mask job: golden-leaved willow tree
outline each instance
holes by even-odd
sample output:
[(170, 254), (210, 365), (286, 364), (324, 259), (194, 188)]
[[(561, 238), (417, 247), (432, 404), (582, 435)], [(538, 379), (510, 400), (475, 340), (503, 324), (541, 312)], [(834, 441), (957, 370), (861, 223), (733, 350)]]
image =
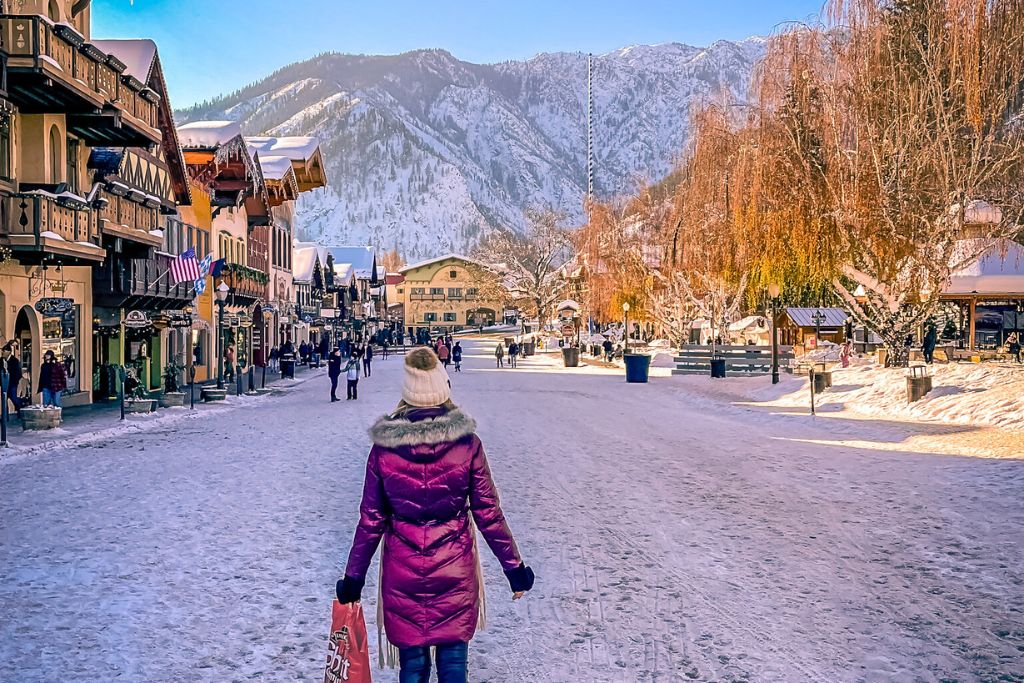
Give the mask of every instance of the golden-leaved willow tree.
[[(826, 289), (834, 291), (863, 324), (883, 338), (891, 364), (906, 363), (905, 341), (933, 312), (952, 271), (977, 256), (999, 238), (1020, 236), (1024, 191), (1024, 0), (835, 0), (826, 7), (820, 26), (798, 26), (773, 38), (758, 73), (753, 105), (709, 104), (695, 112), (689, 151), (672, 177), (670, 210), (651, 210), (642, 201), (631, 205), (661, 227), (646, 247), (662, 254), (653, 287), (643, 291), (649, 309), (675, 290), (719, 329), (737, 314), (737, 301), (756, 302), (770, 282), (780, 283), (789, 300), (821, 296)], [(614, 261), (614, 248), (600, 255), (600, 260)], [(620, 222), (637, 221), (628, 211)]]
[(793, 29), (774, 40), (760, 73), (758, 110), (759, 167), (753, 170), (757, 187), (750, 199), (757, 213), (756, 269), (760, 278), (794, 278), (798, 283), (828, 281), (862, 323), (884, 339), (891, 365), (906, 364), (905, 339), (936, 311), (937, 297), (954, 269), (973, 259), (1000, 238), (1019, 235), (1024, 195), (1024, 3), (1014, 0), (903, 0), (881, 3), (868, 0), (836, 0), (827, 6), (822, 27)]

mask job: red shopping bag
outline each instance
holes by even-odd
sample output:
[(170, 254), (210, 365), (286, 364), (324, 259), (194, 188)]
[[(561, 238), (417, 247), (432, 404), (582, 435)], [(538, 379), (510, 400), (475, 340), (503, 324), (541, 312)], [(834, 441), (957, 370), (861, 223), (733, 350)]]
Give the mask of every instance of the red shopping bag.
[(324, 683), (371, 683), (371, 679), (367, 632), (361, 603), (342, 604), (334, 600), (328, 653)]

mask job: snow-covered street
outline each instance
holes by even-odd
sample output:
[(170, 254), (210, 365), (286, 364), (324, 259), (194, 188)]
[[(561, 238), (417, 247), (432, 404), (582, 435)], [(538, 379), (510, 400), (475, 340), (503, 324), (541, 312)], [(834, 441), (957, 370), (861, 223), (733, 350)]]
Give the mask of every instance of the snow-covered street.
[[(470, 646), (472, 681), (508, 682), (693, 681), (1024, 681), (1024, 461), (920, 453), (886, 443), (900, 434), (877, 420), (820, 420), (763, 412), (686, 389), (698, 379), (654, 378), (649, 385), (627, 385), (618, 370), (593, 367), (566, 369), (551, 355), (524, 359), (518, 369), (495, 370), (491, 342), (470, 342), (464, 373), (452, 373), (453, 399), (476, 418), (510, 524), (537, 577), (536, 590), (514, 603), (495, 559), (484, 556), (490, 623)], [(359, 401), (330, 404), (324, 371), (272, 395), (238, 402), (234, 407), (66, 448), (0, 458), (0, 682), (322, 681), (331, 598), (354, 531), (371, 421), (397, 403), (402, 357), (375, 360), (373, 378), (360, 380)], [(376, 568), (363, 594), (368, 620), (376, 619)], [(397, 682), (397, 672), (374, 670), (375, 680)], [(376, 662), (376, 625), (370, 622), (371, 658)]]

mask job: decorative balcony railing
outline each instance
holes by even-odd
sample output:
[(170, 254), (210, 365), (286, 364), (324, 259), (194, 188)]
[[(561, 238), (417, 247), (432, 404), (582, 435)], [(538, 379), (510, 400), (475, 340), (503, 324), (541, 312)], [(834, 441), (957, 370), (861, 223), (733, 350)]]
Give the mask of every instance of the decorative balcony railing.
[(125, 74), (126, 65), (88, 42), (69, 25), (53, 23), (41, 16), (1, 14), (0, 19), (0, 49), (8, 52), (9, 97), (25, 113), (69, 113), (68, 128), (92, 145), (110, 145), (145, 146), (161, 141), (158, 126), (159, 95), (132, 76)]
[(97, 214), (82, 198), (70, 193), (54, 194), (38, 191), (10, 195), (4, 199), (4, 220), (0, 230), (0, 234), (16, 252), (35, 252), (41, 255), (66, 256), (92, 261), (104, 260), (104, 253), (99, 244), (99, 235)]
[(222, 277), (231, 290), (228, 302), (232, 301), (232, 297), (256, 300), (265, 298), (266, 290), (269, 279), (267, 272), (239, 264), (227, 264), (218, 279)]
[(441, 294), (411, 293), (410, 296), (410, 300), (415, 301), (445, 301), (445, 295)]

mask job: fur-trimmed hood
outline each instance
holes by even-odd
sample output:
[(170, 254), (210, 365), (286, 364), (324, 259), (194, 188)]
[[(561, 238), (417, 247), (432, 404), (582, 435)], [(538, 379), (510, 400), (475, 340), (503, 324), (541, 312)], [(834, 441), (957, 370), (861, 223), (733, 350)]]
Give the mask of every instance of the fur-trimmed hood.
[(417, 420), (411, 420), (406, 417), (383, 416), (370, 428), (369, 434), (374, 444), (393, 450), (403, 450), (418, 446), (435, 446), (439, 444), (453, 443), (475, 433), (476, 423), (471, 417), (459, 409), (453, 409), (436, 417)]

